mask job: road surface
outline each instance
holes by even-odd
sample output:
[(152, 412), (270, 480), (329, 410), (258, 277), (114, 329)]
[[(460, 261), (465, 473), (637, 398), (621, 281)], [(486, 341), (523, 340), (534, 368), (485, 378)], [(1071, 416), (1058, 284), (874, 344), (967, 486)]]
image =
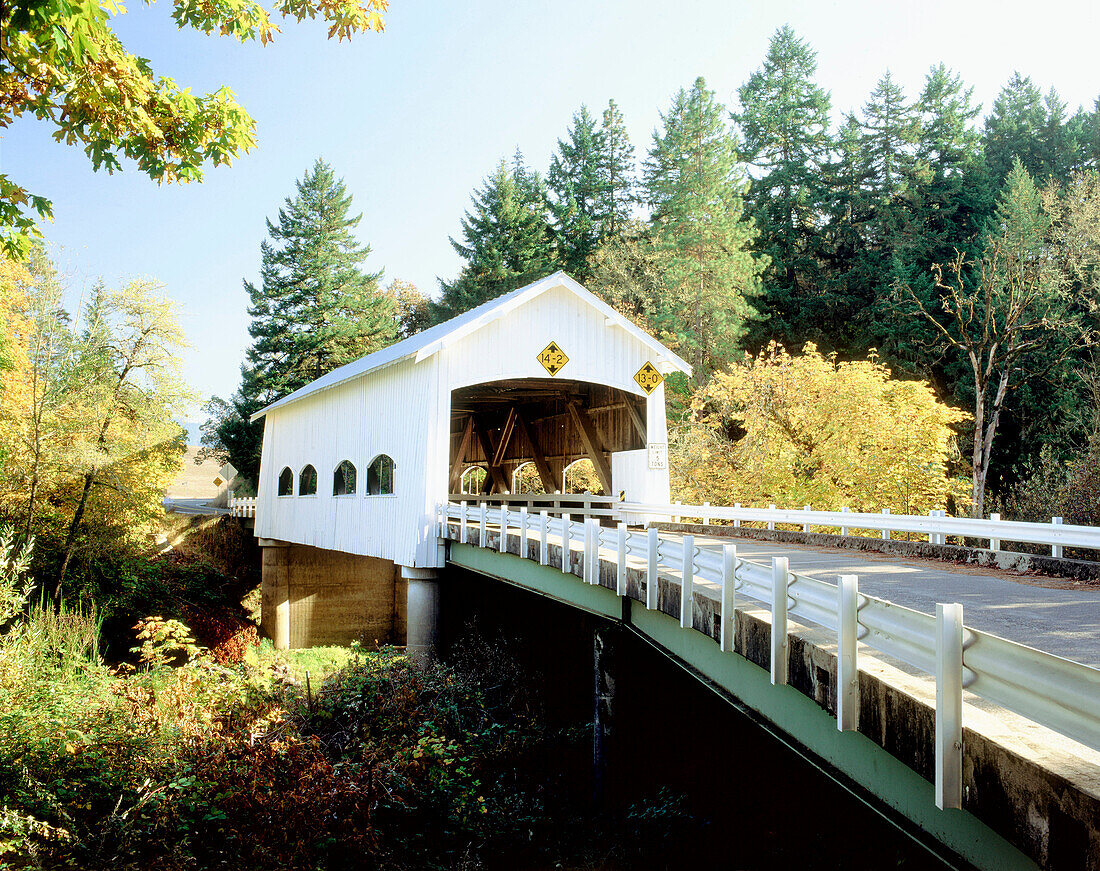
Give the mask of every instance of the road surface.
[(739, 557), (770, 566), (772, 556), (787, 556), (791, 572), (835, 583), (838, 574), (857, 574), (860, 592), (934, 615), (936, 603), (962, 603), (966, 625), (1095, 667), (1100, 667), (1100, 586), (1083, 586), (1073, 589), (1050, 589), (1008, 579), (1009, 573), (985, 571), (980, 567), (957, 565), (938, 561), (743, 538), (696, 536), (696, 545), (719, 551), (723, 542), (736, 542)]

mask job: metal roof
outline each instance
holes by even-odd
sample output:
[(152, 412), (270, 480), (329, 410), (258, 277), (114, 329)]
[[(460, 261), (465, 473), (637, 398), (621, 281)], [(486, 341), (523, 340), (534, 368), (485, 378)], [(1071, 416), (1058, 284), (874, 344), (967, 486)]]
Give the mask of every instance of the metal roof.
[(570, 291), (657, 354), (660, 359), (686, 374), (691, 375), (691, 365), (605, 303), (564, 272), (558, 272), (496, 298), (451, 319), (336, 369), (269, 405), (252, 415), (250, 420), (254, 421), (273, 410), (414, 356), (417, 363), (431, 356), (451, 343), (485, 326), (545, 292), (560, 287)]

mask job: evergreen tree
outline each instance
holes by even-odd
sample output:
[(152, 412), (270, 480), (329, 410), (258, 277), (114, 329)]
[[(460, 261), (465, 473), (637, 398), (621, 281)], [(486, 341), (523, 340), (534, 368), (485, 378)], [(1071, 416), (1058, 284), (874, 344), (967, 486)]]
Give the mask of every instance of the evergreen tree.
[(650, 204), (656, 245), (666, 256), (666, 292), (660, 301), (657, 323), (676, 338), (680, 353), (692, 361), (697, 383), (703, 383), (710, 373), (733, 358), (748, 320), (758, 315), (749, 301), (760, 294), (760, 273), (767, 261), (751, 252), (756, 230), (744, 214), (743, 196), (748, 183), (739, 167), (735, 136), (725, 123), (726, 111), (699, 77), (690, 91), (680, 90), (667, 113), (662, 114), (663, 131), (655, 132), (645, 167), (646, 194)]
[(563, 268), (579, 281), (588, 282), (592, 276), (591, 258), (598, 247), (617, 234), (630, 217), (630, 210), (633, 202), (634, 170), (633, 148), (629, 141), (622, 118), (614, 101), (610, 101), (600, 127), (584, 105), (574, 116), (567, 143), (559, 140), (557, 153), (553, 156), (547, 182), (552, 198), (551, 207), (554, 223), (558, 260)]
[[(981, 106), (972, 104), (972, 88), (965, 88), (960, 77), (941, 64), (931, 68), (915, 107), (918, 133), (915, 151), (916, 165), (905, 199), (908, 217), (899, 247), (904, 253), (904, 261), (898, 270), (899, 277), (931, 307), (937, 306), (935, 284), (927, 263), (948, 263), (958, 250), (976, 252), (984, 223), (994, 204), (994, 195), (982, 157), (980, 135), (973, 124)], [(928, 373), (934, 369), (936, 360), (928, 355), (935, 338), (927, 321), (898, 316), (891, 300), (880, 299), (876, 345), (889, 361)]]
[(568, 141), (559, 140), (557, 153), (553, 156), (547, 178), (547, 185), (553, 196), (550, 207), (554, 222), (558, 259), (562, 267), (571, 275), (581, 281), (589, 279), (588, 259), (599, 243), (602, 232), (600, 209), (603, 184), (600, 169), (601, 138), (597, 123), (583, 104), (573, 118), (573, 125), (568, 132)]
[(451, 244), (466, 262), (458, 278), (451, 282), (441, 282), (441, 299), (432, 305), (433, 318), (437, 323), (452, 317), (547, 274), (554, 268), (551, 227), (548, 222), (548, 208), (545, 184), (537, 173), (528, 170), (518, 149), (510, 168), (503, 159), (481, 188), (472, 195), (473, 207), (462, 220), (463, 244), (451, 239)]
[(760, 172), (752, 180), (746, 200), (746, 211), (760, 230), (755, 249), (767, 255), (771, 263), (763, 275), (766, 294), (764, 304), (769, 317), (754, 345), (773, 340), (798, 347), (817, 335), (821, 286), (819, 271), (823, 243), (821, 217), (827, 196), (821, 173), (830, 147), (829, 125), (830, 95), (815, 83), (816, 53), (785, 24), (773, 36), (763, 65), (739, 90), (742, 111), (734, 116), (744, 136), (744, 160)]
[(396, 336), (394, 305), (377, 286), (382, 273), (364, 273), (360, 266), (370, 253), (370, 246), (361, 246), (353, 234), (362, 216), (349, 216), (352, 198), (330, 167), (320, 158), (296, 185), (296, 196), (286, 199), (276, 222), (267, 221), (268, 239), (261, 244), (261, 284), (244, 283), (250, 298), (250, 332), (253, 342), (246, 354), (241, 387), (228, 404), (218, 399), (218, 422), (204, 444), (225, 454), (244, 476), (255, 479), (258, 474), (259, 444), (262, 438), (262, 424), (248, 424), (249, 414), (336, 368), (390, 344)]
[(637, 201), (634, 148), (630, 141), (622, 115), (613, 98), (603, 113), (599, 137), (600, 150), (598, 162), (602, 184), (598, 196), (597, 212), (602, 216), (601, 241), (607, 241), (622, 233), (626, 224), (630, 221), (634, 205)]
[(912, 107), (908, 105), (901, 87), (894, 82), (891, 74), (888, 70), (880, 79), (863, 109), (863, 133), (861, 145), (865, 152), (871, 174), (872, 188), (883, 203), (889, 204), (904, 191), (910, 179), (914, 161), (914, 148), (919, 132), (918, 123)]
[(823, 251), (823, 296), (820, 308), (818, 346), (825, 350), (860, 350), (866, 341), (856, 337), (867, 305), (866, 289), (874, 279), (873, 272), (863, 272), (870, 266), (864, 256), (868, 227), (876, 216), (877, 202), (870, 189), (872, 171), (861, 147), (862, 128), (858, 118), (848, 113), (837, 133), (832, 160), (824, 167), (824, 177), (829, 190), (829, 207), (825, 222), (825, 245)]
[(362, 216), (349, 216), (352, 198), (342, 180), (337, 180), (331, 167), (320, 159), (297, 185), (297, 196), (286, 199), (275, 224), (267, 220), (268, 240), (261, 244), (261, 286), (244, 282), (251, 301), (249, 311), (253, 343), (247, 353), (242, 389), (245, 396), (269, 402), (297, 389), (336, 368), (393, 342), (395, 334), (392, 303), (379, 291), (378, 282), (383, 273), (363, 273), (360, 266), (370, 253), (370, 246), (360, 246), (353, 233)]
[(866, 180), (872, 206), (871, 214), (863, 226), (862, 248), (857, 257), (851, 287), (855, 290), (854, 339), (859, 352), (882, 345), (892, 317), (891, 288), (895, 283), (908, 281), (916, 270), (923, 272), (928, 267), (915, 261), (915, 250), (920, 247), (919, 219), (914, 214), (914, 200), (921, 175), (915, 152), (920, 129), (915, 108), (908, 103), (902, 90), (887, 70), (863, 108), (859, 146), (867, 173)]
[(1040, 91), (1030, 78), (1015, 72), (994, 101), (991, 114), (985, 120), (983, 143), (986, 158), (992, 177), (998, 188), (1012, 168), (1014, 160), (1018, 159), (1030, 176), (1040, 178), (1044, 177), (1045, 163), (1042, 153), (1042, 139), (1047, 120)]
[(1082, 137), (1084, 153), (1084, 167), (1100, 173), (1100, 97), (1098, 97), (1094, 105), (1093, 111), (1084, 116), (1083, 123), (1083, 133)]

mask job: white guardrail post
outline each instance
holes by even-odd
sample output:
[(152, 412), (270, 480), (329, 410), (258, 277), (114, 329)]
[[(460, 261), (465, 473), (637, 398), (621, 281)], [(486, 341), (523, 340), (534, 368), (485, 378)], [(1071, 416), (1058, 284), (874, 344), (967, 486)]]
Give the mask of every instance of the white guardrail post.
[(771, 646), (771, 683), (775, 685), (786, 684), (788, 676), (788, 649), (787, 628), (789, 563), (786, 557), (772, 557), (772, 605)]
[[(802, 529), (803, 533), (810, 533), (810, 524), (808, 520), (803, 523), (803, 527)], [(806, 504), (803, 508), (803, 512), (811, 512), (811, 506)]]
[(548, 511), (542, 510), (540, 513), (540, 554), (539, 559), (540, 565), (544, 566), (548, 565), (548, 536), (549, 516)]
[(627, 591), (626, 582), (626, 563), (628, 547), (628, 531), (626, 522), (619, 522), (617, 526), (617, 558), (616, 591), (619, 596), (625, 596)]
[[(891, 536), (891, 532), (889, 528), (883, 528), (881, 532), (881, 536), (882, 540), (890, 540)], [(884, 508), (881, 513), (885, 516), (889, 516), (891, 512), (889, 508)]]
[(725, 544), (722, 551), (722, 576), (720, 622), (720, 649), (724, 652), (732, 652), (734, 648), (736, 628), (735, 622), (736, 618), (735, 599), (737, 556), (736, 545)]
[[(840, 536), (849, 536), (849, 527), (845, 525), (840, 527)], [(841, 512), (845, 514), (849, 513), (849, 507), (842, 507)]]
[(585, 554), (584, 577), (587, 583), (591, 585), (599, 585), (599, 519), (587, 517), (585, 521)]
[(936, 604), (936, 710), (935, 733), (935, 797), (937, 807), (941, 809), (962, 807), (962, 755), (963, 623), (962, 604)]
[(572, 523), (570, 513), (563, 513), (562, 519), (561, 560), (561, 570), (563, 574), (567, 574), (571, 572), (571, 532)]
[(855, 731), (858, 727), (858, 711), (859, 695), (857, 649), (858, 615), (858, 581), (856, 575), (839, 575), (837, 586), (838, 634), (837, 671), (837, 728), (841, 731)]
[(467, 544), (468, 512), (468, 503), (465, 501), (460, 501), (460, 540), (462, 544)]
[(484, 501), (480, 501), (480, 529), (479, 546), (483, 548), (487, 547), (487, 503)]
[(649, 527), (647, 531), (647, 555), (646, 606), (649, 611), (657, 609), (658, 577), (658, 559), (659, 533), (657, 527)]
[(682, 574), (680, 621), (681, 627), (687, 629), (693, 628), (693, 599), (694, 565), (694, 536), (686, 533), (683, 537)]
[(520, 537), (519, 554), (523, 559), (528, 559), (528, 522), (529, 512), (528, 507), (525, 505), (520, 508)]
[[(741, 520), (738, 518), (734, 518), (734, 528), (741, 528)], [(734, 503), (734, 510), (739, 510), (741, 507), (741, 503)]]
[[(1051, 545), (1051, 556), (1057, 558), (1062, 558), (1063, 554), (1063, 547), (1060, 545)], [(1051, 523), (1055, 526), (1060, 526), (1063, 522), (1063, 517), (1052, 517)]]
[(499, 544), (498, 548), (500, 553), (507, 553), (508, 523), (508, 506), (506, 502), (502, 502), (499, 511), (499, 525), (500, 529)]
[[(996, 538), (990, 537), (990, 550), (996, 552), (1000, 550), (1001, 542), (999, 537)], [(999, 523), (1001, 518), (999, 513), (990, 513), (990, 521), (994, 523)]]
[[(769, 520), (767, 523), (767, 528), (770, 532), (775, 530), (775, 525), (774, 520)], [(773, 511), (777, 508), (775, 504), (769, 504), (768, 509), (769, 511)]]

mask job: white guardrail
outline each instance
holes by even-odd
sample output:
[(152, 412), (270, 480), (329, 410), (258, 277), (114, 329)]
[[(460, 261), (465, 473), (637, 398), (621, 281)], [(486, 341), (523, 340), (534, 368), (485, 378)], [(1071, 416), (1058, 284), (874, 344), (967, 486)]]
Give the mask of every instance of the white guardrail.
[(768, 529), (774, 529), (776, 524), (797, 525), (806, 533), (813, 527), (838, 528), (841, 535), (849, 535), (852, 529), (878, 531), (887, 541), (894, 532), (915, 533), (926, 537), (931, 544), (946, 544), (947, 536), (987, 540), (991, 551), (1001, 551), (1003, 542), (1016, 542), (1051, 546), (1052, 556), (1062, 557), (1064, 546), (1100, 550), (1100, 527), (1064, 524), (1061, 517), (1053, 517), (1050, 524), (1001, 520), (999, 514), (992, 514), (988, 520), (946, 516), (942, 510), (929, 512), (928, 516), (891, 514), (887, 508), (880, 513), (851, 512), (846, 508), (839, 511), (813, 511), (807, 506), (801, 510), (776, 508), (773, 504), (766, 509), (701, 505), (618, 502), (618, 508), (623, 514), (680, 519), (697, 518), (703, 522), (730, 521), (737, 528), (745, 521), (766, 523)]
[(229, 511), (232, 516), (248, 518), (255, 518), (256, 514), (256, 497), (239, 497), (231, 496), (228, 501), (228, 505)]
[[(700, 580), (716, 586), (719, 592), (721, 650), (734, 651), (734, 609), (739, 596), (764, 604), (771, 612), (771, 680), (774, 685), (787, 683), (787, 616), (837, 632), (837, 729), (854, 732), (858, 724), (858, 641), (936, 678), (935, 800), (940, 808), (962, 806), (962, 706), (964, 689), (1100, 752), (1100, 670), (964, 626), (960, 604), (937, 604), (934, 616), (859, 593), (856, 575), (840, 575), (836, 584), (789, 572), (787, 558), (773, 558), (771, 566), (739, 558), (734, 544), (725, 544), (720, 552), (700, 549), (691, 535), (661, 539), (657, 529), (632, 530), (622, 521), (615, 527), (602, 527), (598, 518), (553, 517), (546, 509), (534, 514), (525, 506), (518, 511), (482, 500), (475, 506), (466, 502), (440, 504), (436, 520), (441, 537), (488, 546), (490, 525), (508, 532), (498, 537), (500, 551), (505, 551), (508, 534), (518, 533), (521, 554), (527, 556), (529, 540), (539, 541), (539, 564), (550, 565), (548, 541), (565, 542), (558, 568), (571, 573), (572, 552), (583, 551), (583, 581), (595, 585), (599, 580), (599, 559), (609, 560), (617, 564), (617, 594), (626, 595), (626, 566), (646, 571), (646, 608), (657, 609), (657, 577), (662, 568), (678, 574), (682, 585), (680, 624), (685, 630), (693, 628), (693, 585)], [(764, 518), (755, 510), (714, 508), (707, 513), (719, 519), (762, 519), (782, 522), (799, 512), (774, 511)], [(695, 506), (654, 506), (619, 503), (624, 513), (666, 514), (668, 508), (683, 516), (696, 516)], [(878, 515), (851, 515), (860, 522)], [(961, 521), (965, 524), (986, 524), (990, 521)], [(841, 513), (817, 512), (836, 519)]]

